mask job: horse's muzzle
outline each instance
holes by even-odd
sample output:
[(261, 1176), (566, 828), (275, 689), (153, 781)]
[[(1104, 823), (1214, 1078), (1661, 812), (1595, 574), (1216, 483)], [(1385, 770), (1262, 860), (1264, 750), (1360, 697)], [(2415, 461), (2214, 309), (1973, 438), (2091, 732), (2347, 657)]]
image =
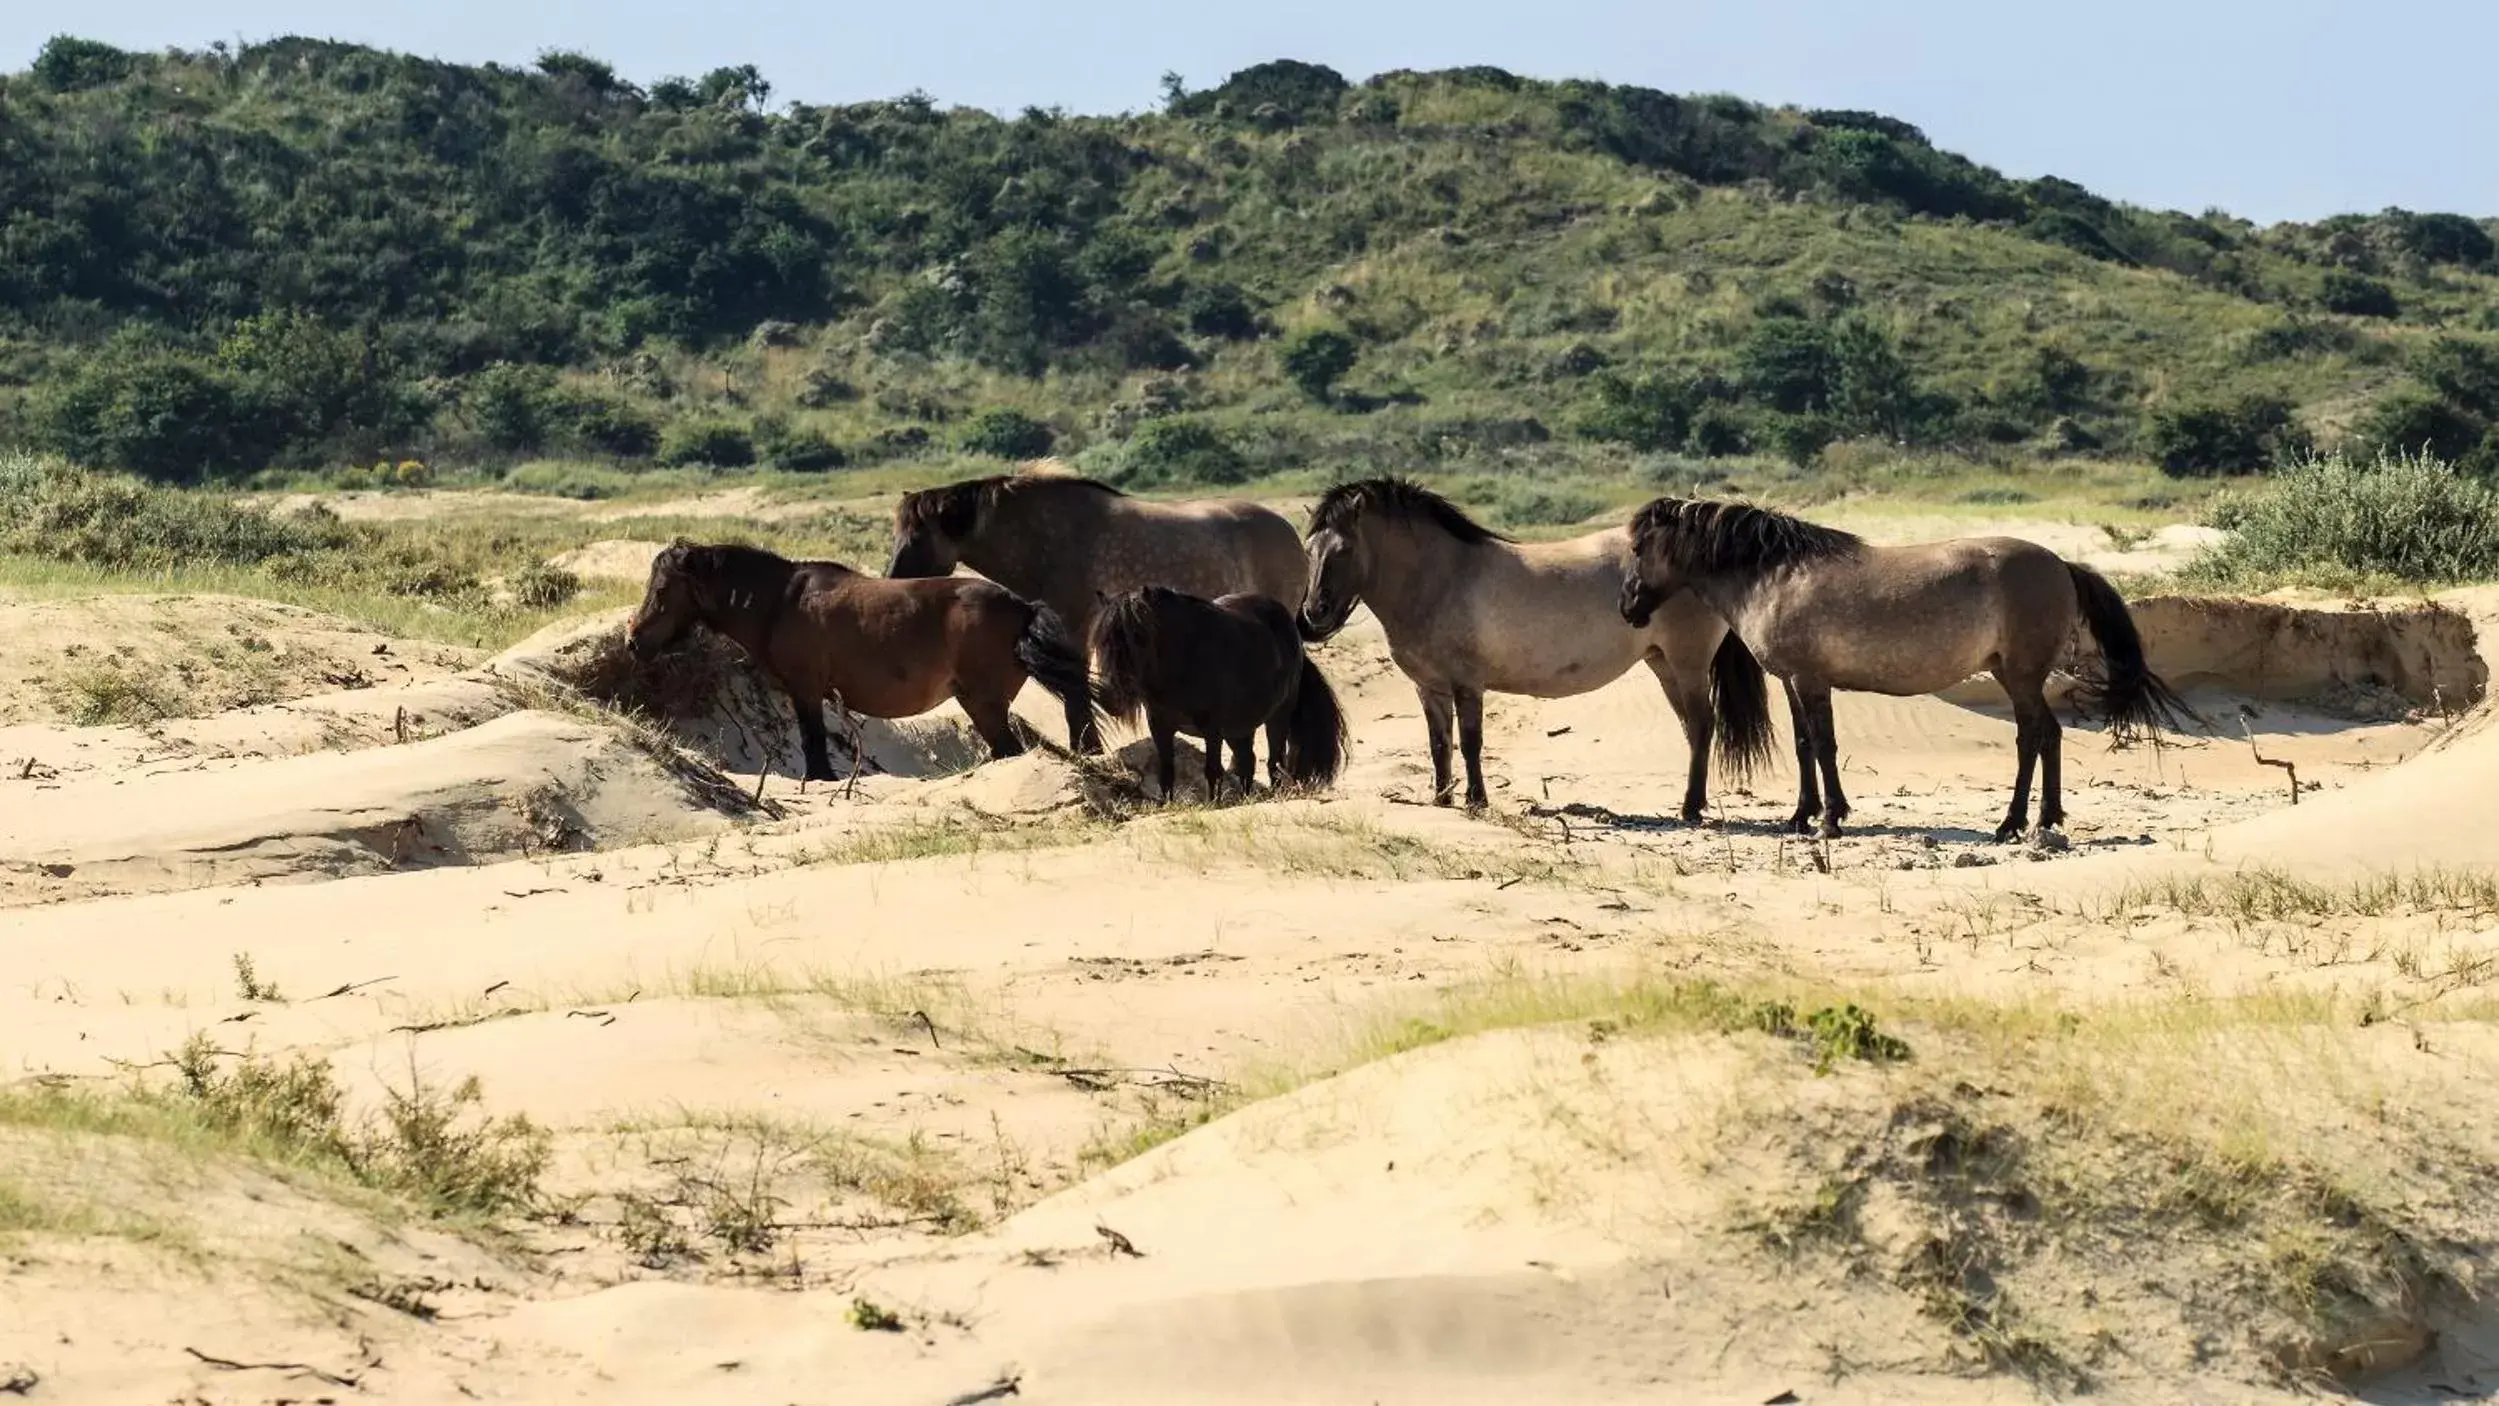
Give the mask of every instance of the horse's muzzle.
[(1323, 625), (1306, 610), (1296, 614), (1297, 633), (1305, 643), (1320, 643), (1329, 639), (1342, 630), (1351, 613), (1349, 608), (1331, 623)]

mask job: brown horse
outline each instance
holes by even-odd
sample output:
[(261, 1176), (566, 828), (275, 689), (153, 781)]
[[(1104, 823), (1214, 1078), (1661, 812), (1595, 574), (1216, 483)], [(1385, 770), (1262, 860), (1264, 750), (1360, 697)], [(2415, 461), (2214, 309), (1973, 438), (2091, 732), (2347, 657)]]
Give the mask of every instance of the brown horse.
[(1709, 607), (1687, 599), (1638, 629), (1626, 628), (1615, 609), (1620, 582), (1630, 563), (1630, 533), (1620, 526), (1560, 542), (1519, 544), (1474, 522), (1447, 499), (1403, 478), (1383, 477), (1332, 487), (1312, 510), (1308, 543), (1310, 583), (1301, 623), (1305, 639), (1325, 639), (1341, 629), (1358, 604), (1368, 602), (1386, 632), (1392, 658), (1417, 687), (1428, 729), (1436, 805), (1451, 801), (1450, 741), (1453, 712), (1471, 809), (1488, 804), (1481, 764), (1483, 694), (1490, 691), (1554, 699), (1599, 690), (1642, 662), (1654, 673), (1687, 736), (1691, 759), (1681, 815), (1692, 824), (1702, 819), (1713, 731), (1723, 766), (1739, 776), (1767, 757), (1773, 736), (1764, 671)]
[(1159, 585), (1113, 597), (1096, 616), (1089, 643), (1098, 665), (1096, 697), (1105, 715), (1132, 723), (1142, 711), (1155, 747), (1159, 782), (1166, 801), (1174, 796), (1174, 735), (1185, 732), (1204, 739), (1204, 772), (1210, 804), (1218, 795), (1224, 744), (1232, 747), (1234, 779), (1245, 798), (1251, 790), (1253, 735), (1263, 728), (1268, 743), (1270, 786), (1280, 789), (1287, 781), (1324, 786), (1336, 779), (1347, 743), (1347, 725), (1332, 690), (1303, 649), (1293, 611), (1271, 598), (1243, 592), (1209, 600)]
[[(1246, 500), (1207, 500), (1165, 503), (1136, 499), (1098, 481), (1061, 474), (1026, 473), (964, 481), (907, 494), (895, 510), (895, 550), (886, 575), (893, 578), (944, 577), (960, 562), (1019, 595), (1052, 607), (1082, 641), (1103, 599), (1154, 584), (1210, 598), (1236, 592), (1261, 593), (1297, 610), (1303, 589), (1301, 543), (1288, 519)], [(1068, 715), (1070, 741), (1082, 753), (1100, 750), (1099, 728), (1090, 713), (1071, 702)]]
[(1818, 813), (1824, 837), (1836, 836), (1849, 808), (1839, 782), (1831, 700), (1834, 688), (1901, 696), (1938, 692), (1981, 672), (1992, 672), (2012, 703), (2017, 729), (2017, 775), (2011, 805), (1996, 834), (2001, 842), (2024, 833), (2035, 762), (2043, 775), (2039, 823), (2042, 831), (2061, 825), (2061, 730), (2043, 688), (2078, 622), (2086, 624), (2105, 661), (2105, 675), (2077, 696), (2106, 715), (2114, 740), (2176, 722), (2186, 705), (2147, 667), (2140, 638), (2121, 597), (2102, 575), (2019, 538), (1980, 537), (1893, 548), (1770, 510), (1742, 504), (1659, 498), (1641, 508), (1631, 523), (1635, 557), (1621, 584), (1620, 613), (1635, 627), (1670, 600), (1695, 596), (1724, 618), (1788, 692), (1800, 774), (1799, 803), (1790, 825), (1801, 834)]
[(1091, 710), (1084, 654), (1054, 612), (989, 582), (961, 579), (897, 582), (868, 576), (833, 561), (793, 561), (762, 549), (739, 545), (696, 545), (681, 538), (654, 559), (645, 597), (629, 630), (629, 646), (636, 659), (647, 659), (700, 623), (732, 639), (791, 694), (801, 734), (807, 780), (834, 780), (821, 707), (827, 699), (864, 716), (890, 720), (925, 713), (950, 697), (960, 704), (995, 757), (1015, 756), (1025, 749), (1010, 723), (1010, 704), (1029, 677), (1073, 710)]

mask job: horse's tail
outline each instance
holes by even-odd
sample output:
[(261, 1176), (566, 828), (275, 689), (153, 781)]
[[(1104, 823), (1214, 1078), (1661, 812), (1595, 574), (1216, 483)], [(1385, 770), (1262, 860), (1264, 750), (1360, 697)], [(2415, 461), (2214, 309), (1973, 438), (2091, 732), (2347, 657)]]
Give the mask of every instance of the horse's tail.
[(1716, 720), (1717, 751), (1723, 774), (1738, 785), (1773, 758), (1775, 739), (1766, 671), (1749, 648), (1731, 629), (1725, 636), (1712, 661), (1712, 699)]
[(1143, 593), (1133, 591), (1105, 601), (1097, 612), (1088, 641), (1096, 669), (1091, 691), (1095, 708), (1110, 719), (1133, 724), (1146, 703), (1145, 691), (1157, 633), (1154, 611)]
[(1029, 602), (1032, 614), (1016, 642), (1015, 657), (1031, 679), (1061, 701), (1072, 713), (1092, 714), (1094, 706), (1085, 651), (1056, 611), (1044, 603)]
[(2193, 711), (2169, 686), (2148, 668), (2140, 635), (2120, 594), (2104, 576), (2087, 566), (2067, 563), (2086, 622), (2106, 665), (2101, 678), (2078, 689), (2076, 698), (2085, 710), (2106, 716), (2112, 740), (2125, 745), (2148, 733), (2157, 741), (2157, 729), (2182, 730), (2182, 717), (2193, 717)]
[(1349, 742), (1348, 722), (1325, 676), (1306, 655), (1301, 662), (1295, 697), (1286, 732), (1288, 750), (1284, 772), (1292, 781), (1322, 785), (1332, 784), (1341, 768)]

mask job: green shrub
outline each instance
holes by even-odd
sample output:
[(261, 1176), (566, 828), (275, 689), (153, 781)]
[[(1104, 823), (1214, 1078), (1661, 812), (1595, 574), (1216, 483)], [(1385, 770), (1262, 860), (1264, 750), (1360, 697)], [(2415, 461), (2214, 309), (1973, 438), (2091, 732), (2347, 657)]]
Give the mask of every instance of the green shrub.
[(2285, 468), (2248, 493), (2234, 495), (2221, 519), (2232, 537), (2195, 567), (2196, 576), (2222, 582), (2258, 579), (2283, 573), (2323, 573), (2386, 578), (2422, 584), (2499, 579), (2499, 488), (2464, 475), (2445, 462), (2426, 456), (2389, 457), (2366, 461), (2340, 456), (2306, 459)]
[(1193, 286), (1183, 298), (1181, 309), (1189, 330), (1199, 335), (1230, 340), (1246, 340), (1256, 337), (1260, 330), (1257, 309), (1241, 289), (1229, 282)]
[(47, 386), (35, 396), (28, 412), (33, 441), (40, 447), (75, 462), (136, 473), (155, 480), (188, 481), (247, 473), (265, 466), (270, 448), (248, 398), (233, 376), (210, 363), (127, 339), (114, 343), (65, 381)]
[(1605, 509), (1606, 501), (1593, 493), (1572, 486), (1535, 481), (1505, 480), (1489, 496), (1488, 506), (1500, 521), (1514, 527), (1568, 526), (1585, 521)]
[(2320, 305), (2330, 312), (2346, 315), (2376, 318), (2394, 318), (2400, 315), (2400, 307), (2393, 289), (2383, 282), (2344, 270), (2331, 270), (2325, 275), (2320, 292)]
[(959, 446), (967, 453), (1011, 460), (1026, 460), (1039, 458), (1049, 453), (1056, 437), (1047, 424), (1015, 409), (997, 408), (980, 412), (969, 421), (958, 439)]
[(2421, 454), (2458, 464), (2477, 454), (2491, 430), (2487, 421), (2439, 397), (2420, 390), (2401, 389), (2380, 400), (2352, 424), (2347, 447), (2366, 459)]
[(1246, 459), (1229, 438), (1213, 425), (1191, 417), (1175, 416), (1148, 421), (1137, 430), (1124, 447), (1115, 479), (1125, 486), (1143, 488), (1174, 484), (1233, 485), (1246, 481), (1250, 475)]
[(672, 423), (661, 436), (658, 457), (662, 464), (673, 467), (743, 468), (755, 464), (757, 456), (754, 439), (748, 429), (719, 419), (695, 419)]
[(2279, 396), (2251, 396), (2226, 405), (2198, 405), (2163, 409), (2153, 412), (2149, 434), (2152, 457), (2164, 471), (2174, 476), (2195, 477), (2259, 472), (2278, 460), (2306, 451), (2307, 438), (2293, 420), (2291, 403)]
[(650, 459), (660, 447), (660, 431), (656, 420), (623, 398), (600, 392), (578, 390), (558, 393), (546, 407), (550, 421), (561, 426), (563, 436), (581, 449), (619, 459), (632, 460)]
[(1773, 315), (1758, 320), (1737, 353), (1736, 373), (1747, 394), (1772, 408), (1785, 413), (1804, 413), (1828, 407), (1837, 373), (1829, 334), (1823, 326), (1797, 316)]
[(113, 570), (154, 570), (186, 565), (250, 565), (344, 548), (360, 540), (359, 532), (330, 514), (279, 516), (212, 494), (175, 490), (129, 477), (91, 472), (19, 455), (0, 457), (0, 551), (72, 562)]
[(1580, 417), (1579, 430), (1584, 437), (1619, 443), (1644, 452), (1669, 452), (1685, 447), (1698, 397), (1690, 382), (1654, 371), (1631, 374), (1603, 372), (1591, 378), (1592, 406)]
[(138, 56), (103, 42), (58, 34), (45, 44), (30, 69), (31, 76), (42, 86), (63, 93), (103, 86), (128, 76), (137, 68)]
[(2408, 362), (2413, 377), (2452, 406), (2482, 417), (2499, 416), (2499, 350), (2483, 340), (2443, 336), (2416, 350)]
[(549, 440), (555, 407), (555, 373), (547, 367), (496, 362), (466, 380), (461, 389), (461, 402), (480, 439), (495, 450), (523, 454), (541, 450)]
[(1355, 366), (1360, 354), (1359, 344), (1345, 331), (1327, 327), (1314, 327), (1294, 334), (1285, 344), (1279, 358), (1286, 377), (1312, 399), (1324, 403), (1331, 398), (1335, 384)]

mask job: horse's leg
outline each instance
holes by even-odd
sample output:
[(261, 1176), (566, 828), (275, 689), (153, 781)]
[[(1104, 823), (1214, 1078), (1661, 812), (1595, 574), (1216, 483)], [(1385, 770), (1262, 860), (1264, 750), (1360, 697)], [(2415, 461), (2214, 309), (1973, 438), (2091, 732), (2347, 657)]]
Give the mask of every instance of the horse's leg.
[[(1071, 750), (1078, 756), (1100, 755), (1105, 749), (1099, 718), (1082, 697), (1065, 701), (1064, 708)], [(1089, 656), (1090, 629), (1093, 617), (1090, 610), (1074, 613), (1061, 610), (1060, 614), (1080, 656)], [(1091, 658), (1085, 657), (1085, 665), (1089, 675), (1092, 665)]]
[(1826, 839), (1835, 838), (1840, 834), (1840, 823), (1850, 814), (1839, 776), (1831, 691), (1827, 686), (1815, 685), (1800, 690), (1812, 718), (1825, 798), (1820, 828), (1821, 836)]
[(1799, 777), (1799, 796), (1797, 808), (1789, 822), (1788, 829), (1799, 835), (1810, 834), (1810, 824), (1822, 811), (1818, 774), (1818, 754), (1815, 744), (1812, 718), (1793, 681), (1782, 678), (1782, 687), (1789, 705)]
[(1291, 709), (1281, 709), (1266, 722), (1264, 729), (1268, 760), (1268, 770), (1270, 789), (1280, 791), (1287, 783), (1285, 764)]
[(1449, 693), (1436, 691), (1418, 684), (1418, 693), (1426, 720), (1433, 775), (1433, 804), (1437, 806), (1451, 805), (1453, 791), (1450, 750), (1454, 711), (1454, 697)]
[(1455, 691), (1454, 699), (1459, 745), (1467, 776), (1466, 806), (1470, 810), (1480, 810), (1489, 806), (1488, 795), (1482, 772), (1482, 727), (1483, 695), (1480, 690), (1460, 688)]
[(2043, 831), (2062, 827), (2066, 818), (2061, 802), (2061, 726), (2052, 707), (2046, 704), (2042, 689), (2042, 717), (2037, 748), (2041, 761), (2042, 787), (2038, 827)]
[(1203, 741), (1203, 768), (1207, 794), (1206, 801), (1211, 806), (1219, 802), (1221, 795), (1221, 783), (1224, 772), (1223, 760), (1224, 738), (1209, 720), (1199, 719), (1197, 730)]
[(954, 698), (969, 717), (975, 730), (989, 747), (993, 760), (1001, 760), (1021, 755), (1026, 749), (1012, 727), (1007, 698), (993, 696), (975, 696), (960, 688), (954, 692)]
[(1243, 735), (1231, 741), (1233, 767), (1232, 776), (1242, 799), (1248, 800), (1253, 794), (1255, 760), (1254, 747), (1255, 733)]
[(1996, 836), (2000, 843), (2020, 838), (2027, 826), (2034, 763), (2039, 767), (2042, 783), (2040, 827), (2044, 830), (2063, 821), (2059, 798), (2061, 729), (2044, 695), (2044, 678), (2007, 678), (2001, 671), (1997, 676), (2013, 705), (2017, 727), (2018, 766), (2012, 802)]
[(821, 699), (811, 699), (794, 690), (792, 696), (797, 725), (800, 733), (803, 759), (803, 779), (810, 782), (829, 782), (836, 779), (829, 757), (827, 732), (823, 721), (823, 704)]
[(1690, 751), (1687, 786), (1681, 814), (1686, 824), (1699, 825), (1703, 819), (1707, 796), (1708, 762), (1715, 729), (1715, 713), (1705, 671), (1696, 677), (1701, 681), (1696, 688), (1661, 656), (1652, 656), (1646, 661), (1659, 682), (1670, 705), (1682, 725)]
[(1163, 803), (1168, 804), (1174, 800), (1175, 772), (1175, 746), (1176, 726), (1173, 719), (1149, 708), (1146, 718), (1156, 754), (1157, 779)]

